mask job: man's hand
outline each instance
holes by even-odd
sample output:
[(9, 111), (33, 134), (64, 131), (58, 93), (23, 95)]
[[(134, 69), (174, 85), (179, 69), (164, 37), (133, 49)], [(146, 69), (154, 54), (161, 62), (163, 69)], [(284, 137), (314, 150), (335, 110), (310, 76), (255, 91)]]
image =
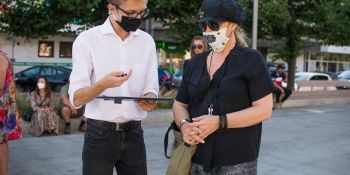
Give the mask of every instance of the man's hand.
[(71, 106), (72, 115), (76, 115), (77, 113), (77, 109), (74, 108), (74, 106)]
[[(155, 109), (156, 107), (156, 102), (154, 101), (140, 100), (136, 100), (136, 102), (143, 110), (147, 111), (151, 111)], [(142, 97), (149, 98), (156, 98), (156, 95), (152, 93), (148, 93), (146, 94)]]
[(112, 72), (108, 74), (102, 79), (99, 82), (102, 86), (104, 89), (117, 87), (121, 86), (124, 82), (128, 80), (132, 73), (132, 72), (131, 68), (128, 72), (128, 74), (124, 76), (124, 72), (120, 71), (116, 72)]
[(283, 88), (281, 87), (279, 87), (280, 90), (282, 94), (285, 94), (285, 92)]

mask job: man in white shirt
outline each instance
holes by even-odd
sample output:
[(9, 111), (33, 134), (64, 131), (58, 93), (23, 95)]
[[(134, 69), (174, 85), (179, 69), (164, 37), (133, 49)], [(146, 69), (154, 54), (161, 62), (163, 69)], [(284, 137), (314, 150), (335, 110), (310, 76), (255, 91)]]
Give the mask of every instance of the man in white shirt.
[(83, 175), (112, 175), (114, 167), (119, 175), (143, 175), (147, 174), (146, 155), (142, 129), (140, 121), (146, 117), (146, 112), (154, 109), (156, 105), (154, 101), (122, 101), (122, 104), (116, 104), (112, 101), (105, 101), (95, 97), (104, 95), (109, 96), (157, 97), (159, 89), (158, 80), (155, 42), (150, 35), (138, 29), (142, 19), (148, 14), (147, 4), (147, 0), (109, 0), (108, 9), (110, 14), (105, 23), (82, 33), (78, 36), (73, 45), (73, 68), (70, 80), (69, 94), (71, 103), (78, 108), (86, 103), (85, 116), (88, 118), (83, 151)]

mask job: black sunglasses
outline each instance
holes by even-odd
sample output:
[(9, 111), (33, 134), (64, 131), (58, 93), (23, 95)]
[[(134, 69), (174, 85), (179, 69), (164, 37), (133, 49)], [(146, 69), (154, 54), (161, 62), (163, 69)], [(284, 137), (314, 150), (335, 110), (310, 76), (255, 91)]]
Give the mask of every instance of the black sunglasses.
[(116, 8), (120, 10), (128, 16), (126, 17), (134, 18), (138, 18), (136, 17), (140, 16), (140, 18), (144, 18), (147, 17), (150, 11), (148, 8), (145, 9), (140, 12), (135, 12), (137, 11), (130, 12), (126, 11), (119, 7), (120, 6), (115, 5)]
[(206, 31), (207, 27), (208, 27), (213, 31), (218, 31), (220, 28), (220, 23), (216, 21), (204, 21), (202, 22), (198, 22), (198, 25), (199, 27), (203, 32)]
[(199, 44), (198, 45), (194, 44), (192, 46), (192, 50), (199, 49), (203, 49), (203, 45)]

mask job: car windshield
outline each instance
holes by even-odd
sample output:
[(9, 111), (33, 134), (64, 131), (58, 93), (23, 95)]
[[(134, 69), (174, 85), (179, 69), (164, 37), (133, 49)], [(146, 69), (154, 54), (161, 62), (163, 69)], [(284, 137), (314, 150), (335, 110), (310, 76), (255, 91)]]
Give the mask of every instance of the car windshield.
[(308, 76), (309, 77), (307, 74), (296, 74), (295, 79), (296, 81), (303, 80), (307, 80)]
[(350, 71), (345, 71), (341, 73), (338, 77), (338, 78), (343, 79), (350, 79)]

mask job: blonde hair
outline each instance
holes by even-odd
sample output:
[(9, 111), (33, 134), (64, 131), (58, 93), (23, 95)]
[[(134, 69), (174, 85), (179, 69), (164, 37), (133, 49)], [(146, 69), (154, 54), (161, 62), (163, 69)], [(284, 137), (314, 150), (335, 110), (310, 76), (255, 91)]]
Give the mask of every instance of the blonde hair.
[(206, 40), (205, 41), (204, 37), (200, 36), (195, 36), (192, 40), (190, 46), (189, 51), (190, 49), (191, 55), (191, 57), (194, 57), (195, 55), (193, 48), (192, 50), (192, 46), (194, 43), (194, 41), (199, 40), (203, 43), (204, 49), (204, 51), (207, 51), (208, 49), (208, 44)]
[(239, 26), (237, 24), (237, 26), (234, 32), (235, 36), (236, 42), (240, 44), (241, 46), (248, 47), (248, 45), (245, 40), (244, 37), (245, 37), (245, 33), (243, 29)]

